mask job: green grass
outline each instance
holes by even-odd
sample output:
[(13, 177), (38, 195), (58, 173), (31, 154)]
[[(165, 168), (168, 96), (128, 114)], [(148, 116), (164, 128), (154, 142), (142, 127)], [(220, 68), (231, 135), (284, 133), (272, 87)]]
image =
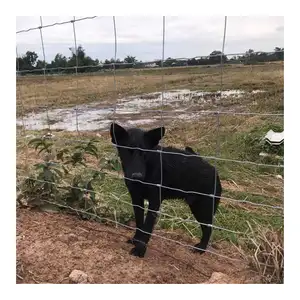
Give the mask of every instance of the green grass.
[[(283, 169), (234, 163), (223, 161), (217, 161), (217, 166), (224, 188), (223, 197), (276, 206), (283, 206), (282, 184), (281, 180), (276, 178), (276, 175), (282, 175)], [(223, 199), (217, 213), (215, 225), (224, 228), (240, 232), (247, 232), (247, 222), (257, 221), (261, 224), (269, 224), (275, 228), (283, 227), (283, 218), (280, 210), (237, 203)], [(126, 223), (134, 219), (130, 196), (124, 183), (123, 179), (117, 178), (115, 174), (108, 173), (102, 181), (96, 182), (95, 189), (97, 193), (97, 210), (100, 216), (122, 223)], [(232, 133), (223, 131), (219, 138), (222, 142), (221, 157), (249, 160), (264, 163), (258, 155), (260, 149), (256, 143), (250, 144), (246, 142), (249, 136), (260, 137), (269, 127), (269, 121), (263, 121), (261, 126), (256, 125), (249, 131)], [(195, 220), (188, 207), (182, 200), (164, 201), (161, 211), (172, 217), (162, 215), (156, 227), (170, 230), (181, 229), (186, 231), (191, 237), (200, 237), (200, 227), (194, 222), (184, 222), (179, 219)], [(109, 140), (106, 136), (99, 139), (99, 152), (101, 157), (108, 157), (116, 153)], [(240, 235), (221, 230), (214, 230), (213, 241), (223, 240), (238, 241)], [(214, 155), (215, 144), (206, 142), (209, 136), (205, 136), (204, 140), (199, 146), (191, 145), (203, 155)], [(57, 132), (57, 143), (70, 148), (72, 144), (59, 138), (72, 139), (73, 135), (62, 132)], [(94, 169), (99, 169), (99, 161), (93, 161), (88, 164)], [(21, 167), (17, 170), (19, 174), (30, 173), (30, 170)], [(87, 177), (91, 174), (92, 170), (81, 168)], [(24, 144), (19, 139), (18, 149), (24, 149)]]

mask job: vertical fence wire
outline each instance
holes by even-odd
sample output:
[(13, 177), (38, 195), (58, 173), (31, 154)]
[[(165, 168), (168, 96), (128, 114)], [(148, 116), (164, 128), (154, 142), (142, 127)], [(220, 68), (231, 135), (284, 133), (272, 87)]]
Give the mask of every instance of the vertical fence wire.
[[(112, 65), (113, 69), (113, 79), (114, 89), (115, 103), (113, 113), (113, 118), (112, 116), (113, 121), (113, 125), (115, 121), (115, 119), (116, 111), (118, 102), (117, 98), (118, 94), (117, 96), (116, 76), (116, 69), (115, 65), (117, 57), (117, 36), (116, 23), (115, 16), (113, 16), (113, 20), (114, 36), (114, 61)], [(114, 132), (114, 125), (113, 126), (113, 134)], [(115, 139), (115, 136), (114, 137)]]
[[(217, 179), (217, 161), (220, 151), (220, 114), (218, 101), (216, 101), (217, 109), (216, 114), (216, 154), (214, 160), (215, 170), (214, 191), (214, 195), (210, 195), (213, 199), (212, 224), (214, 219), (214, 202), (216, 197)], [(113, 16), (114, 38), (115, 38), (114, 45), (114, 62), (112, 63), (113, 73), (113, 83), (114, 87), (115, 103), (112, 120), (113, 120), (113, 132), (115, 140), (116, 141), (114, 126), (118, 100), (116, 77), (117, 46), (117, 34), (115, 16)], [(161, 83), (162, 87), (161, 96), (161, 105), (160, 114), (161, 128), (163, 128), (164, 126), (163, 109), (166, 86), (164, 80), (164, 74), (163, 70), (165, 54), (165, 16), (163, 16), (162, 37), (162, 55), (161, 66), (162, 70)], [(46, 66), (44, 43), (42, 29), (43, 28), (42, 17), (40, 17), (40, 25), (38, 28), (40, 32), (44, 63), (43, 71), (44, 79), (44, 83), (46, 94), (46, 104), (48, 124), (48, 127), (50, 131), (50, 125), (48, 107), (49, 90), (47, 89)], [(220, 81), (220, 101), (222, 100), (223, 84), (224, 52), (226, 36), (227, 20), (227, 16), (225, 16), (224, 30), (222, 48), (222, 52), (220, 56), (220, 72), (221, 76)], [(75, 15), (71, 22), (73, 26), (76, 64), (75, 68), (75, 72), (77, 87), (77, 103), (80, 101), (78, 94), (79, 89), (78, 80), (78, 69), (79, 65), (78, 58), (78, 51), (75, 26)], [(159, 193), (160, 205), (162, 201), (163, 173), (163, 166), (162, 151), (160, 151), (160, 159), (161, 175), (160, 184), (155, 185), (159, 187)], [(26, 130), (24, 118), (24, 104), (21, 95), (21, 87), (18, 85), (18, 92), (21, 105), (22, 113), (23, 133), (25, 134)], [(78, 134), (80, 134), (79, 130), (77, 105), (76, 103), (76, 129)], [(16, 47), (17, 61), (17, 67), (18, 71), (17, 74), (19, 74), (20, 69), (18, 57), (18, 52)], [(161, 129), (161, 148), (163, 146), (163, 130)], [(26, 154), (26, 166), (27, 162), (28, 153)], [(159, 213), (159, 220), (161, 216)], [(28, 146), (26, 151), (28, 152)]]
[[(223, 58), (225, 45), (226, 36), (227, 22), (227, 16), (225, 16), (224, 23), (223, 41), (222, 44), (222, 52), (220, 58), (220, 70), (221, 74), (220, 83), (220, 101), (222, 100), (223, 84), (223, 72), (224, 62)], [(220, 152), (220, 115), (219, 110), (217, 110), (216, 117), (216, 153), (215, 155), (217, 158)], [(214, 220), (215, 203), (216, 199), (217, 181), (217, 159), (215, 159), (214, 165), (215, 169), (214, 182), (214, 195), (212, 203), (212, 225)], [(216, 102), (217, 106), (218, 106), (217, 100)]]
[[(163, 70), (165, 51), (165, 16), (163, 16), (162, 31), (162, 58), (161, 62), (162, 74), (161, 82), (162, 86), (161, 99), (161, 108), (160, 112), (161, 124), (161, 137), (160, 144), (161, 142), (161, 147), (163, 147), (163, 132), (164, 122), (163, 115), (164, 95), (165, 90), (164, 77), (164, 70)], [(163, 166), (162, 151), (160, 151), (160, 171), (161, 169), (160, 176), (159, 195), (160, 204), (160, 208), (158, 211), (162, 209), (161, 207), (162, 199), (162, 195), (163, 175)], [(159, 217), (158, 222), (159, 222), (161, 216), (159, 213)]]
[(76, 90), (77, 102), (75, 108), (76, 125), (76, 129), (78, 136), (79, 134), (78, 115), (78, 108), (77, 104), (79, 99), (78, 93), (79, 89), (78, 84), (78, 54), (77, 41), (76, 37), (75, 22), (75, 16), (73, 16), (72, 24), (73, 26), (73, 35), (74, 39), (75, 53), (76, 64), (75, 68), (76, 84)]
[(45, 51), (43, 35), (42, 31), (43, 25), (42, 16), (40, 16), (40, 26), (39, 28), (41, 41), (43, 57), (43, 68), (44, 82), (44, 86), (46, 101), (45, 100), (46, 106), (47, 123), (49, 132), (51, 130), (50, 123), (48, 107), (48, 102), (47, 104), (49, 97), (49, 92), (47, 87), (46, 70), (46, 64)]
[[(22, 94), (21, 88), (20, 84), (17, 83), (18, 77), (16, 80), (17, 90), (17, 92), (18, 98), (21, 103), (21, 110), (22, 128), (22, 133), (25, 138), (25, 169), (27, 172), (28, 168), (28, 162), (29, 154), (28, 145), (26, 141), (26, 124), (24, 118), (24, 111), (25, 109)], [(17, 47), (16, 45), (17, 66), (17, 70), (18, 70), (17, 74), (21, 74), (18, 72), (20, 71), (19, 58)]]
[[(21, 115), (23, 127), (22, 129), (23, 135), (25, 135), (26, 129), (25, 129), (24, 112), (24, 107), (23, 100), (21, 96), (21, 89), (20, 85), (17, 84), (17, 96), (18, 98), (21, 103)], [(16, 48), (17, 65), (17, 75), (19, 75), (20, 68), (19, 61), (19, 57), (17, 47)], [(17, 77), (16, 82), (18, 79)]]
[[(117, 36), (116, 19), (114, 15), (113, 17), (113, 21), (114, 39), (114, 61), (112, 65), (113, 69), (113, 82), (114, 98), (115, 102), (113, 111), (112, 120), (112, 132), (114, 137), (115, 143), (116, 144), (118, 144), (115, 133), (115, 125), (116, 113), (118, 102), (117, 84), (116, 81), (116, 65), (115, 65), (117, 58), (118, 45), (117, 44)], [(118, 167), (118, 175), (119, 175), (121, 170)]]

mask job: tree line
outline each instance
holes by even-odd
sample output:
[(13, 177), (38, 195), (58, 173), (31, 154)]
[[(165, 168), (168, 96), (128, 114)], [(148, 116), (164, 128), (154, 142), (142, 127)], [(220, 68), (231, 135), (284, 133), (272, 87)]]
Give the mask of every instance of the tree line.
[[(54, 58), (50, 63), (40, 60), (36, 52), (32, 51), (28, 51), (20, 57), (16, 57), (16, 70), (22, 72), (18, 73), (24, 75), (33, 72), (35, 74), (52, 73), (75, 73), (75, 67), (78, 66), (77, 71), (78, 73), (91, 72), (96, 72), (102, 70), (132, 68), (155, 67), (161, 67), (162, 63), (160, 59), (150, 64), (142, 61), (138, 61), (135, 57), (129, 55), (122, 60), (118, 59), (114, 60), (113, 58), (100, 61), (87, 56), (84, 48), (80, 45), (77, 49), (77, 53), (74, 48), (68, 48), (71, 52), (71, 56), (67, 58), (67, 57), (59, 53), (56, 54)], [(243, 55), (236, 55), (231, 57), (230, 59), (220, 51), (215, 50), (207, 56), (200, 57), (189, 59), (177, 59), (169, 57), (163, 63), (163, 67), (182, 66), (209, 65), (224, 63), (229, 64), (239, 63), (246, 64), (254, 64), (267, 62), (284, 60), (284, 48), (275, 47), (274, 52), (256, 52), (252, 49), (250, 49)]]

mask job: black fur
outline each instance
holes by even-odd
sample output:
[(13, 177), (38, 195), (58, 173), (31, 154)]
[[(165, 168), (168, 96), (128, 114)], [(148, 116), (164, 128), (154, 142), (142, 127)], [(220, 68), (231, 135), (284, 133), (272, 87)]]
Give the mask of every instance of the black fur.
[(188, 152), (190, 152), (192, 154), (198, 155), (197, 154), (192, 148), (187, 146), (186, 148), (185, 146), (185, 151)]
[[(184, 199), (189, 206), (198, 223), (212, 224), (212, 220), (219, 203), (222, 189), (219, 177), (213, 166), (200, 157), (179, 155), (166, 153), (162, 153), (162, 185), (166, 187), (212, 195), (214, 194), (215, 180), (215, 174), (217, 174), (216, 181), (216, 193), (215, 197), (190, 193), (186, 193), (165, 188), (161, 188), (161, 199)], [(158, 212), (160, 208), (160, 192), (158, 186), (144, 184), (138, 181), (159, 185), (161, 182), (161, 168), (160, 153), (117, 147), (125, 177), (130, 178), (125, 180), (126, 185), (130, 193), (132, 199), (132, 203), (139, 206), (133, 206), (137, 228), (134, 237), (128, 241), (136, 246), (131, 251), (132, 255), (143, 257), (145, 254), (147, 245), (154, 227), (157, 215), (151, 211), (147, 212), (146, 218), (144, 218), (144, 199), (148, 200), (150, 209)], [(166, 131), (164, 127), (146, 131), (140, 129), (134, 128), (127, 130), (115, 123), (111, 125), (110, 132), (113, 143), (117, 145), (141, 148), (143, 149), (162, 150), (166, 152), (184, 154), (196, 154), (192, 148), (188, 147), (184, 150), (180, 150), (172, 147), (162, 147), (158, 145), (159, 141)], [(212, 231), (212, 227), (201, 224), (202, 236), (201, 242), (195, 245), (199, 252), (203, 253), (207, 247)]]

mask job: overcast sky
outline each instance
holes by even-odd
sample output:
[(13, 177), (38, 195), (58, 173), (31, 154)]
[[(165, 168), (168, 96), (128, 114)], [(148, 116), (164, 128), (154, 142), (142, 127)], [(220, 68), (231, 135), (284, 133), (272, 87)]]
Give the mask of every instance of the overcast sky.
[[(165, 57), (189, 57), (207, 55), (214, 50), (221, 50), (224, 30), (224, 16), (200, 16), (170, 17), (166, 16)], [(225, 53), (231, 53), (244, 52), (250, 48), (256, 51), (272, 51), (275, 46), (284, 47), (284, 17), (232, 17), (228, 16), (227, 23)], [(162, 58), (162, 17), (146, 16), (116, 17), (116, 21), (117, 39), (118, 46), (117, 57), (122, 59), (128, 55), (132, 55), (143, 61)], [(77, 21), (75, 26), (77, 45), (81, 44), (89, 56), (102, 60), (114, 57), (114, 34), (112, 17), (98, 17), (91, 20)], [(69, 57), (71, 53), (68, 47), (74, 47), (73, 24), (67, 24), (42, 29), (46, 59), (49, 63), (58, 52)], [(18, 54), (22, 55), (28, 50), (37, 52), (40, 59), (43, 59), (40, 34), (39, 29), (25, 33), (20, 33), (16, 35)], [(24, 16), (16, 18), (16, 31), (39, 26), (40, 20), (39, 16), (31, 17)], [(71, 20), (73, 16), (53, 17), (42, 17), (43, 25)], [(84, 16), (75, 16), (79, 19)]]

